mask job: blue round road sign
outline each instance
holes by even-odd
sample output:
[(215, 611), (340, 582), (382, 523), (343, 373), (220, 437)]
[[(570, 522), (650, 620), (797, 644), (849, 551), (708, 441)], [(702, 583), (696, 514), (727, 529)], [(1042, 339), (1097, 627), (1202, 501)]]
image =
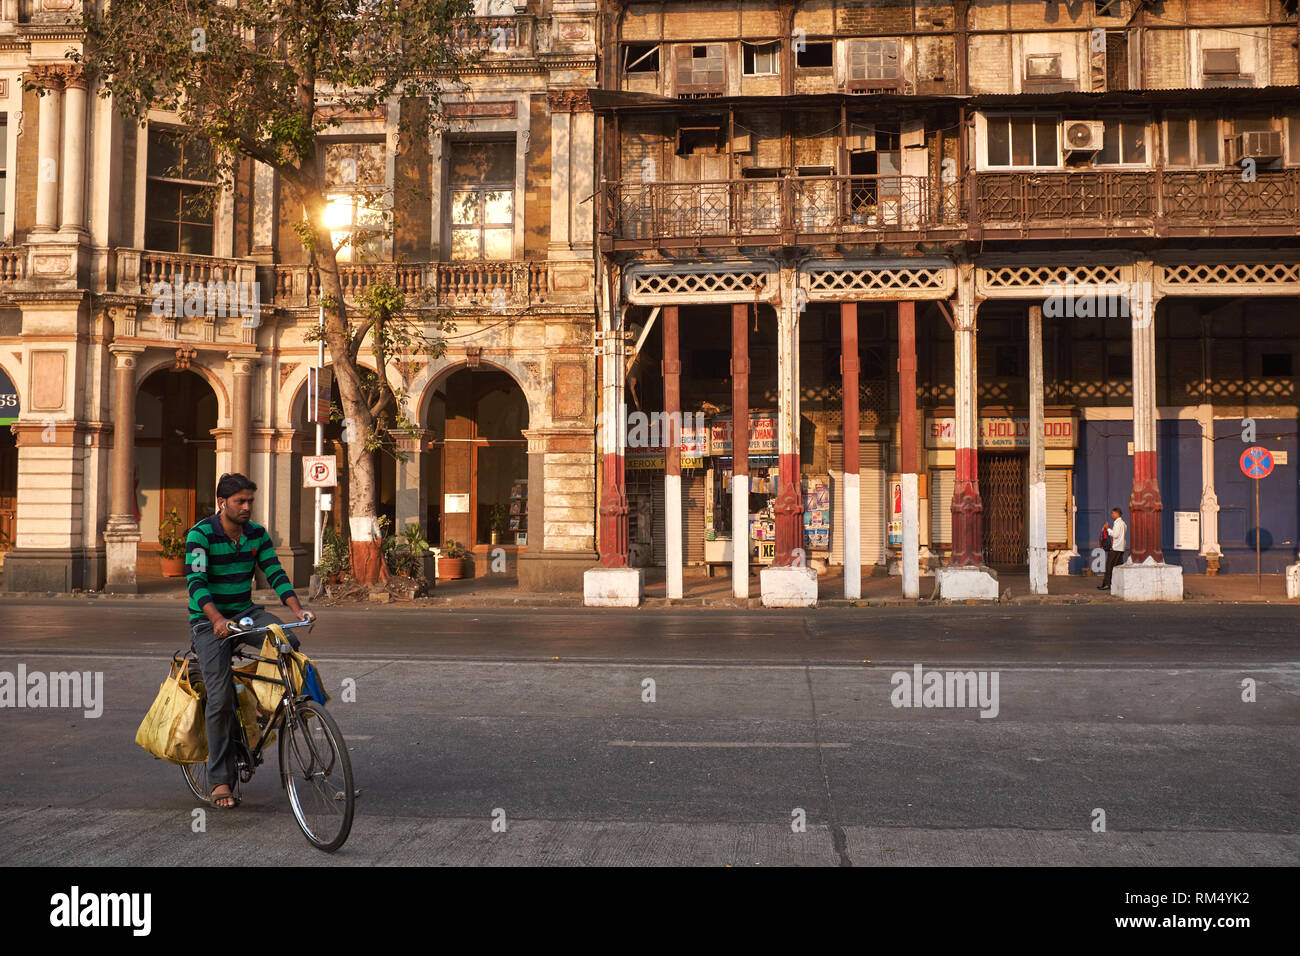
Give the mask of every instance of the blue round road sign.
[(1244, 451), (1240, 460), (1240, 468), (1247, 477), (1258, 480), (1268, 476), (1274, 468), (1274, 459), (1271, 451), (1261, 446), (1253, 446)]

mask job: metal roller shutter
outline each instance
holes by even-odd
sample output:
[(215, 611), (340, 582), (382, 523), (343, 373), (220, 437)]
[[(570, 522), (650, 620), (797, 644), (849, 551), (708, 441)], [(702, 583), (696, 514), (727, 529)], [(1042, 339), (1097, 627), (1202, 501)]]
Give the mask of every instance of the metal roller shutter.
[(683, 500), (683, 560), (686, 565), (702, 564), (704, 560), (705, 502), (705, 477), (703, 473), (684, 474), (682, 478)]
[(653, 566), (662, 567), (666, 565), (665, 497), (665, 487), (662, 473), (655, 473), (652, 482), (653, 516), (653, 523), (652, 562)]
[(1046, 470), (1046, 495), (1048, 548), (1063, 549), (1069, 547), (1069, 534), (1071, 503), (1070, 470), (1057, 468)]
[[(859, 455), (860, 493), (860, 553), (863, 568), (884, 563), (886, 559), (885, 476), (883, 470), (883, 445), (877, 442), (861, 442)], [(843, 476), (843, 445), (839, 441), (829, 444), (832, 509), (831, 563), (844, 565), (842, 500)]]
[(952, 514), (951, 510), (955, 479), (955, 471), (946, 469), (930, 471), (931, 507), (931, 547), (935, 549), (939, 546), (950, 547), (952, 542)]

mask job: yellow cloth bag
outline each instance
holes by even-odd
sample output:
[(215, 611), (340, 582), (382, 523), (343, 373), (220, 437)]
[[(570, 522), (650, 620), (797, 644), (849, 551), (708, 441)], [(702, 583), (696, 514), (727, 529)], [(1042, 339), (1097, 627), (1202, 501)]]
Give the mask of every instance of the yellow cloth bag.
[[(234, 670), (236, 679), (242, 679), (253, 692), (259, 708), (269, 715), (273, 713), (280, 702), (284, 687), (262, 680), (255, 680), (250, 677), (254, 674), (280, 681), (280, 673), (277, 661), (279, 655), (274, 642), (277, 637), (287, 643), (287, 637), (278, 626), (271, 624), (258, 656), (265, 658), (272, 663), (260, 661), (252, 662)], [(290, 651), (290, 671), (295, 695), (303, 691), (303, 671), (305, 666), (316, 667), (311, 659), (296, 651)], [(327, 702), (330, 695), (324, 694)]]
[(134, 741), (156, 757), (178, 764), (200, 763), (209, 759), (204, 712), (202, 685), (198, 680), (190, 681), (188, 659), (174, 658), (169, 675), (161, 685), (158, 694), (138, 729)]

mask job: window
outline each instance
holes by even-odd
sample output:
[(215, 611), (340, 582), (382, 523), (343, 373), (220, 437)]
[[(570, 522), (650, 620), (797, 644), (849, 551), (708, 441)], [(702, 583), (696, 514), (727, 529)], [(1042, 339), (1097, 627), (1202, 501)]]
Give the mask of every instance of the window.
[(1049, 116), (1032, 116), (1016, 117), (1003, 116), (987, 118), (987, 166), (992, 167), (1058, 167), (1060, 163), (1060, 149), (1058, 143), (1059, 118)]
[(1300, 166), (1300, 111), (1289, 114), (1286, 121), (1288, 134), (1288, 164), (1294, 166)]
[(213, 254), (213, 201), (216, 187), (210, 150), (199, 140), (186, 138), (181, 132), (151, 125), (148, 132), (146, 171), (145, 247), (151, 250), (206, 255)]
[(340, 261), (371, 261), (384, 258), (386, 177), (385, 145), (382, 141), (326, 143), (324, 148), (326, 205), (325, 219)]
[(1240, 74), (1239, 61), (1239, 50), (1234, 48), (1227, 49), (1203, 49), (1203, 73), (1207, 76), (1236, 76)]
[(743, 72), (745, 76), (769, 76), (778, 74), (779, 43), (772, 42), (763, 44), (744, 43), (742, 48), (743, 56)]
[(451, 256), (452, 260), (499, 260), (512, 258), (514, 225), (515, 142), (490, 142), (468, 141), (451, 143), (449, 162)]
[(1106, 354), (1106, 373), (1108, 381), (1124, 381), (1132, 378), (1132, 356), (1127, 346), (1112, 345)]
[(655, 44), (630, 44), (624, 47), (624, 71), (628, 74), (657, 74), (660, 69), (660, 63), (659, 46)]
[(833, 46), (830, 41), (824, 42), (804, 42), (802, 49), (796, 49), (796, 68), (830, 68), (833, 64)]
[(1291, 377), (1293, 373), (1293, 353), (1262, 353), (1261, 358), (1261, 371), (1262, 377)]
[(869, 39), (852, 41), (849, 45), (849, 80), (869, 84), (895, 85), (900, 77), (900, 42), (895, 39)]
[(1094, 0), (1094, 11), (1097, 16), (1115, 17), (1119, 17), (1123, 16), (1123, 0)]
[(1135, 119), (1106, 119), (1104, 124), (1103, 147), (1094, 160), (1094, 165), (1147, 165), (1146, 138), (1146, 120)]
[(1220, 153), (1221, 149), (1218, 117), (1210, 114), (1189, 115), (1170, 115), (1166, 122), (1167, 136), (1167, 166), (1216, 166), (1221, 164)]
[(1051, 54), (1049, 55), (1032, 55), (1027, 57), (1026, 72), (1026, 80), (1058, 80), (1062, 78), (1060, 54)]
[(725, 64), (723, 43), (696, 45), (681, 45), (676, 48), (676, 69), (677, 91), (679, 95), (722, 94), (725, 83)]

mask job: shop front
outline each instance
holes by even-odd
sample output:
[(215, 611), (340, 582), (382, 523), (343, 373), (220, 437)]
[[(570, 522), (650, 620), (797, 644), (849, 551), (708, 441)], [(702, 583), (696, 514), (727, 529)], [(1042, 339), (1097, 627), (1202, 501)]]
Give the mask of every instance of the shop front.
[[(991, 567), (1021, 568), (1028, 564), (1030, 419), (1013, 409), (988, 408), (980, 415), (977, 450), (980, 499), (983, 507), (983, 563)], [(1067, 573), (1069, 557), (1077, 552), (1072, 534), (1073, 496), (1072, 478), (1079, 428), (1077, 412), (1071, 407), (1045, 408), (1043, 436), (1045, 450), (1048, 560), (1051, 573)], [(952, 546), (952, 500), (955, 483), (956, 420), (952, 410), (940, 408), (925, 419), (925, 437), (930, 513), (930, 549), (936, 554), (949, 552)]]

